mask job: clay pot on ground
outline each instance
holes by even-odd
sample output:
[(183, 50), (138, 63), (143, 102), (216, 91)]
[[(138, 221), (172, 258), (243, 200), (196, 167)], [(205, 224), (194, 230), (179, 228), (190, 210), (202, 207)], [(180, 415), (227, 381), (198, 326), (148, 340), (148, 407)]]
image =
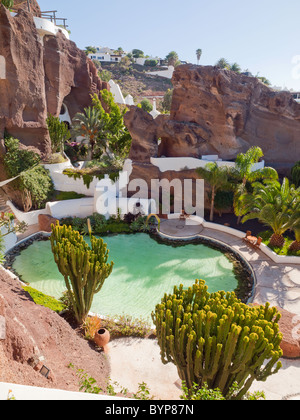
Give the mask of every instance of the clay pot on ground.
[(110, 339), (110, 335), (109, 331), (104, 328), (102, 328), (96, 333), (94, 337), (94, 341), (99, 347), (103, 348), (103, 349), (105, 353), (109, 351), (108, 350), (107, 344), (109, 343)]

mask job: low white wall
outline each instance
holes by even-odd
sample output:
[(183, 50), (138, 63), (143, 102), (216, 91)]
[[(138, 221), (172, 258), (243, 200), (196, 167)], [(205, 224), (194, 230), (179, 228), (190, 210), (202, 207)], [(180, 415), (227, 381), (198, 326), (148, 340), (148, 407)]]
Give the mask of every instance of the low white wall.
[(59, 31), (60, 31), (64, 34), (67, 39), (70, 39), (69, 33), (66, 29), (57, 26), (49, 20), (43, 18), (35, 17), (34, 18), (34, 22), (36, 27), (38, 31), (41, 36), (48, 35), (52, 35), (56, 36)]
[(56, 202), (47, 203), (46, 209), (52, 216), (58, 219), (69, 217), (75, 217), (84, 218), (90, 216), (94, 213), (94, 198), (92, 197), (90, 198), (85, 198), (72, 200), (68, 200)]
[(16, 208), (11, 201), (6, 201), (8, 202), (6, 204), (10, 207), (12, 211), (20, 222), (24, 222), (29, 226), (33, 225), (38, 224), (38, 216), (41, 214), (50, 214), (49, 210), (45, 209), (27, 212), (23, 212)]
[(71, 191), (91, 197), (94, 196), (94, 191), (96, 186), (99, 181), (97, 178), (94, 178), (88, 189), (84, 184), (83, 178), (75, 179), (66, 175), (59, 171), (51, 173), (51, 175), (56, 191), (73, 192)]
[[(217, 160), (217, 155), (214, 160), (209, 160), (210, 156), (207, 156), (202, 159), (193, 158), (189, 157), (181, 157), (175, 158), (171, 157), (165, 158), (151, 158), (150, 160), (153, 165), (159, 168), (160, 172), (171, 171), (181, 171), (185, 169), (193, 170), (201, 167), (203, 168), (209, 163), (214, 163), (216, 162), (219, 167), (235, 167), (235, 162), (224, 161), (222, 160)], [(265, 162), (264, 161), (254, 164), (252, 170), (256, 170), (264, 168)]]
[(72, 400), (76, 401), (81, 400), (111, 400), (122, 401), (129, 400), (124, 398), (105, 395), (92, 394), (81, 392), (74, 392), (56, 389), (36, 387), (26, 386), (17, 384), (9, 383), (0, 383), (0, 400), (3, 401), (7, 400), (8, 396), (14, 397), (16, 401), (47, 401)]
[[(10, 250), (16, 245), (17, 241), (17, 237), (15, 233), (11, 233), (8, 235), (3, 237), (4, 247), (4, 253), (6, 253)], [(1, 233), (4, 234), (8, 233), (7, 232), (7, 228), (6, 230), (3, 226), (1, 229)]]

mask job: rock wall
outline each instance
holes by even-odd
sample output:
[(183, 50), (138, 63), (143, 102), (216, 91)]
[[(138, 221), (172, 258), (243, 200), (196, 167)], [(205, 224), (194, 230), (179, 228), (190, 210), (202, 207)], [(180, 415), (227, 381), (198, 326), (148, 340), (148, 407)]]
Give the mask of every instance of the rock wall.
[[(64, 101), (68, 107), (71, 118), (85, 107), (90, 105), (91, 101), (90, 95), (108, 87), (106, 83), (102, 83), (98, 76), (95, 66), (77, 46), (60, 32), (55, 36), (46, 36), (42, 39), (37, 30), (34, 21), (34, 14), (22, 9), (14, 18), (9, 11), (0, 4), (0, 55), (5, 66), (0, 73), (6, 77), (0, 79), (0, 138), (3, 137), (5, 131), (19, 139), (26, 146), (36, 147), (44, 156), (50, 152), (50, 140), (46, 122), (48, 111), (57, 117)], [(35, 13), (39, 12), (34, 8)]]
[[(132, 107), (126, 117), (126, 124), (133, 138), (131, 157), (135, 163), (148, 162), (153, 155), (171, 157), (200, 157), (204, 155), (218, 154), (223, 160), (234, 160), (238, 153), (245, 152), (252, 146), (260, 146), (263, 150), (267, 164), (271, 165), (280, 170), (284, 170), (291, 167), (296, 161), (300, 160), (300, 105), (293, 98), (291, 92), (275, 92), (255, 78), (220, 69), (216, 67), (206, 66), (183, 65), (176, 68), (172, 81), (174, 88), (172, 106), (170, 116), (161, 115), (154, 120), (136, 108)], [(161, 138), (161, 145), (153, 151), (153, 145)]]

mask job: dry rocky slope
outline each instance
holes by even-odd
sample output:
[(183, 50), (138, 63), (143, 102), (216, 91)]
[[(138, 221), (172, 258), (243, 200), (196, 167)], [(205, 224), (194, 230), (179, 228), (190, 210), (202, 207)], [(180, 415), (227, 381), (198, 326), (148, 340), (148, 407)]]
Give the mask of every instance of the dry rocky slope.
[[(24, 385), (73, 391), (79, 391), (79, 380), (76, 374), (76, 369), (82, 369), (96, 380), (99, 385), (105, 389), (110, 370), (109, 363), (105, 355), (91, 345), (61, 317), (49, 309), (35, 304), (28, 293), (24, 291), (19, 281), (8, 275), (0, 266), (0, 316), (1, 326), (5, 318), (6, 334), (4, 338), (1, 328), (0, 345), (0, 382), (16, 383)], [(44, 360), (38, 367), (43, 364), (51, 370), (48, 380), (30, 365), (31, 361), (42, 357)], [(68, 367), (70, 363), (74, 364), (75, 370)]]

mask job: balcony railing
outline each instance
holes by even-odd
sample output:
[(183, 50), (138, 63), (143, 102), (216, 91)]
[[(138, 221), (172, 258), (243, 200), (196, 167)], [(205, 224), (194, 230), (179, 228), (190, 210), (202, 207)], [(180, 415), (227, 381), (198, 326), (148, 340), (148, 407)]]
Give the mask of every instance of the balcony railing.
[[(56, 16), (57, 10), (52, 10), (54, 11), (49, 11), (41, 12), (41, 17), (50, 21), (56, 26), (58, 26), (62, 27), (67, 30), (68, 26), (67, 23), (66, 25), (67, 19), (65, 18), (61, 18)], [(27, 0), (27, 6), (29, 13), (31, 10), (30, 4), (29, 0)], [(11, 8), (12, 12), (17, 13), (19, 10), (16, 8)]]
[(55, 11), (49, 11), (41, 12), (41, 17), (51, 21), (53, 23), (57, 26), (63, 26), (66, 30), (68, 26), (66, 23), (67, 19), (65, 18), (59, 18), (56, 16), (57, 10), (53, 10)]

